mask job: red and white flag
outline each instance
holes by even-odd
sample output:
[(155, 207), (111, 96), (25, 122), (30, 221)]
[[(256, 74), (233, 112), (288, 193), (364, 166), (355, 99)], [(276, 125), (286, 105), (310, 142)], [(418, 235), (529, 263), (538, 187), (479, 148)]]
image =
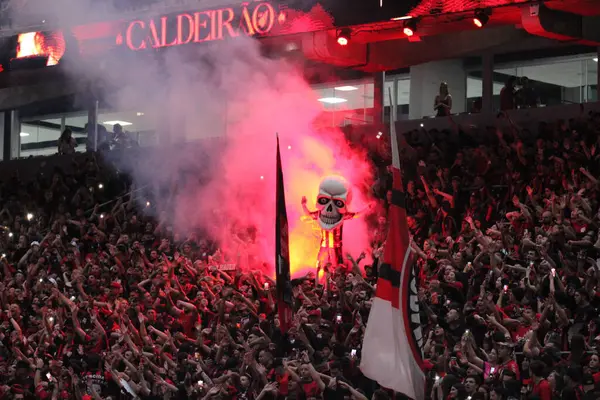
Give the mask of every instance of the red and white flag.
[(397, 140), (395, 130), (392, 122), (391, 136), (393, 177), (392, 200), (388, 217), (389, 229), (384, 249), (383, 262), (380, 266), (376, 294), (373, 300), (363, 341), (362, 356), (360, 367), (365, 376), (378, 382), (382, 387), (395, 390), (415, 400), (425, 399), (425, 377), (422, 367), (422, 350), (423, 342), (417, 293), (417, 282), (406, 218), (405, 197), (402, 184)]

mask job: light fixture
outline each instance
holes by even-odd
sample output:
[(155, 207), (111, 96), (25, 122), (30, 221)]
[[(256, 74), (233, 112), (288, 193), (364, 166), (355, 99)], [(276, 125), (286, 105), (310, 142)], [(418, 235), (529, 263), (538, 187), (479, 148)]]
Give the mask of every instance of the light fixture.
[(594, 57), (593, 60), (594, 62), (598, 62), (598, 57)]
[(118, 124), (122, 126), (129, 126), (133, 124), (131, 122), (116, 120), (112, 120), (114, 121), (106, 121), (102, 123), (105, 125), (114, 125)]
[(137, 112), (136, 115), (138, 116), (142, 116), (145, 114), (142, 112)]
[(297, 44), (293, 42), (290, 42), (285, 45), (285, 51), (289, 52), (298, 50), (298, 46)]
[(20, 132), (20, 137), (25, 137), (30, 136), (30, 134), (25, 132)]
[(390, 19), (393, 21), (407, 20), (412, 19), (412, 16), (403, 16), (401, 17), (397, 17)]
[(351, 35), (351, 30), (347, 28), (345, 28), (338, 31), (336, 37), (337, 43), (342, 46), (346, 46), (349, 43)]
[(417, 21), (414, 19), (409, 19), (404, 22), (403, 32), (407, 37), (411, 37), (412, 36), (416, 33), (417, 29)]
[(354, 86), (341, 86), (333, 88), (338, 91), (351, 91), (358, 90), (358, 88)]
[(486, 25), (489, 20), (489, 13), (484, 10), (477, 10), (474, 15), (473, 22), (476, 27), (481, 28)]
[(380, 131), (379, 131), (376, 136), (376, 139), (380, 139), (383, 133)]
[(326, 98), (322, 98), (318, 99), (318, 101), (323, 103), (330, 104), (337, 104), (347, 102), (347, 99), (336, 97), (324, 97)]

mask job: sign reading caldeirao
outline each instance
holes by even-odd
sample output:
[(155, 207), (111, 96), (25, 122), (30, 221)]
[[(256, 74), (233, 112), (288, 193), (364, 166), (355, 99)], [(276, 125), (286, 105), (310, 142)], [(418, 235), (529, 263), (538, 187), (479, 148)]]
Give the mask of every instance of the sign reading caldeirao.
[(268, 34), (279, 24), (284, 24), (286, 17), (285, 13), (277, 9), (270, 3), (266, 1), (257, 1), (243, 4), (239, 6), (197, 11), (191, 11), (174, 14), (165, 15), (147, 19), (140, 19), (129, 22), (116, 42), (133, 50), (153, 49), (196, 43), (216, 41), (243, 36), (263, 36)]

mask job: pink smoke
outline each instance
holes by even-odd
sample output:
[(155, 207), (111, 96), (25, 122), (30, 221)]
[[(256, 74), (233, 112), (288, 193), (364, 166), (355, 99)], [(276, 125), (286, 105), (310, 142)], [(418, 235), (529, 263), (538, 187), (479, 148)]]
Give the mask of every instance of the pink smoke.
[[(315, 126), (324, 110), (315, 93), (303, 78), (302, 71), (284, 59), (273, 59), (263, 56), (259, 41), (241, 37), (215, 45), (196, 48), (203, 62), (191, 62), (174, 52), (169, 57), (169, 74), (165, 75), (141, 58), (137, 68), (101, 74), (112, 82), (121, 84), (119, 91), (111, 96), (117, 110), (135, 104), (148, 115), (177, 124), (160, 131), (159, 140), (165, 144), (154, 152), (144, 151), (141, 159), (121, 160), (120, 168), (130, 171), (139, 186), (147, 185), (176, 187), (175, 194), (157, 196), (152, 204), (157, 216), (182, 237), (199, 228), (207, 229), (234, 260), (239, 252), (245, 267), (260, 268), (263, 261), (271, 272), (274, 256), (276, 136), (280, 137), (290, 232), (290, 246), (292, 270), (294, 276), (314, 267), (319, 243), (319, 232), (314, 224), (302, 221), (301, 197), (306, 196), (313, 210), (320, 179), (325, 176), (335, 174), (343, 176), (353, 185), (353, 200), (348, 209), (358, 211), (367, 206), (372, 173), (366, 154), (350, 148), (341, 131), (334, 128), (324, 131)], [(363, 217), (346, 222), (344, 250), (356, 255), (369, 247), (369, 233)], [(256, 241), (247, 245), (242, 244), (246, 238), (242, 233), (249, 227), (256, 229)], [(257, 263), (248, 263), (248, 255), (252, 256)], [(181, 170), (189, 172), (182, 178)]]
[[(292, 133), (281, 133), (280, 137), (290, 235), (290, 250), (292, 274), (297, 275), (314, 266), (318, 250), (320, 233), (317, 223), (302, 217), (301, 198), (305, 195), (309, 200), (309, 207), (313, 210), (321, 177), (334, 174), (341, 175), (353, 184), (353, 200), (349, 209), (356, 211), (366, 208), (368, 201), (362, 189), (370, 179), (370, 168), (363, 154), (350, 149), (339, 130), (332, 130), (325, 135), (315, 132), (309, 125)], [(260, 259), (267, 260), (269, 265), (274, 258), (275, 160), (275, 133), (258, 136), (251, 136), (237, 140), (226, 152), (225, 159), (239, 161), (227, 162), (223, 172), (223, 179), (208, 186), (205, 191), (216, 193), (223, 191), (229, 193), (228, 200), (222, 202), (218, 210), (228, 217), (230, 223), (234, 221), (241, 226), (256, 226), (261, 239), (254, 250)], [(346, 222), (345, 250), (356, 255), (361, 251), (368, 248), (368, 230), (364, 219), (360, 218)], [(231, 247), (236, 245), (229, 239), (230, 232), (215, 230), (213, 234), (220, 235), (222, 241)], [(294, 123), (293, 114), (289, 119), (290, 124)]]
[[(271, 265), (274, 258), (275, 184), (275, 156), (276, 134), (280, 137), (287, 207), (290, 231), (290, 247), (292, 272), (295, 276), (314, 267), (319, 244), (319, 231), (316, 223), (302, 220), (301, 197), (306, 196), (309, 200), (309, 208), (314, 209), (319, 183), (322, 177), (334, 174), (343, 176), (353, 185), (353, 200), (349, 207), (352, 212), (364, 209), (369, 204), (368, 193), (372, 178), (372, 171), (366, 154), (350, 147), (340, 129), (334, 128), (324, 131), (315, 127), (315, 122), (324, 110), (309, 86), (295, 69), (278, 61), (261, 59), (254, 72), (244, 69), (244, 76), (238, 78), (242, 89), (229, 99), (227, 113), (229, 122), (226, 149), (219, 157), (221, 161), (209, 184), (186, 199), (176, 219), (178, 226), (201, 223), (218, 209), (219, 222), (212, 224), (211, 233), (220, 239), (223, 245), (235, 253), (240, 244), (232, 239), (231, 226), (255, 226), (260, 239), (248, 249), (240, 249), (242, 255), (249, 252)], [(369, 234), (364, 217), (346, 222), (344, 250), (356, 255), (369, 247)]]

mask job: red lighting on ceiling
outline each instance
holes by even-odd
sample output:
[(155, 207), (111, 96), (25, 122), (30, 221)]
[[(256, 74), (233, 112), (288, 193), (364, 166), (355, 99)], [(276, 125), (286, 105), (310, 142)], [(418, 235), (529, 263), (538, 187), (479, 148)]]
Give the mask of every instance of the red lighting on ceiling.
[(438, 14), (444, 14), (461, 13), (470, 11), (474, 11), (479, 8), (490, 8), (506, 6), (512, 6), (532, 2), (531, 0), (480, 0), (476, 1), (472, 0), (420, 0), (418, 5), (409, 12), (407, 14), (415, 17), (431, 15), (433, 9)]

